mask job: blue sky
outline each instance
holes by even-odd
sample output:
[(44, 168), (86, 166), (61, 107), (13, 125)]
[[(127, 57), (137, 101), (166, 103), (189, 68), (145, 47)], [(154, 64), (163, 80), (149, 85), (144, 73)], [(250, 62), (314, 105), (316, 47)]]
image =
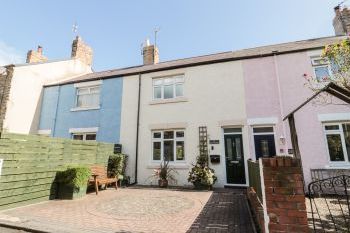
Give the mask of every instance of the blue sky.
[(92, 0), (88, 1), (76, 0), (44, 1), (2, 0), (0, 19), (1, 24), (0, 35), (0, 65), (11, 62), (24, 62), (26, 51), (37, 48), (38, 43), (44, 47), (44, 54), (50, 59), (61, 59), (70, 57), (71, 43), (73, 38), (72, 25), (77, 21), (79, 34), (94, 50), (94, 63), (93, 67), (95, 71), (138, 65), (142, 63), (141, 52), (141, 44), (147, 36), (153, 41), (153, 28), (160, 27), (158, 42), (161, 61), (176, 59), (277, 43), (333, 35), (332, 21), (334, 14), (333, 8), (342, 0), (252, 0), (248, 1), (226, 0), (178, 0), (174, 1), (166, 0), (135, 0), (121, 1)]

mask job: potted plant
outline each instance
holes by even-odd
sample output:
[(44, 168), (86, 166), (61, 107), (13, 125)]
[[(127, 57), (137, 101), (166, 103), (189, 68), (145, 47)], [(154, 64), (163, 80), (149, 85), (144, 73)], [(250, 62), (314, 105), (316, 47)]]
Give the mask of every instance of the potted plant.
[(211, 190), (213, 186), (217, 179), (214, 169), (209, 168), (207, 164), (204, 159), (201, 156), (197, 157), (197, 162), (193, 166), (189, 173), (188, 182), (192, 183), (196, 189), (207, 189)]
[(173, 174), (178, 172), (172, 168), (170, 168), (169, 164), (169, 160), (163, 160), (160, 165), (160, 168), (154, 170), (153, 177), (157, 178), (159, 187), (164, 188), (168, 187), (169, 181), (176, 183), (176, 180)]
[(69, 200), (80, 198), (84, 196), (85, 196), (87, 189), (88, 181), (91, 176), (91, 172), (89, 167), (83, 166), (77, 166), (75, 167), (68, 167), (66, 170), (58, 172), (56, 177), (58, 184), (58, 198), (61, 199), (71, 199)]

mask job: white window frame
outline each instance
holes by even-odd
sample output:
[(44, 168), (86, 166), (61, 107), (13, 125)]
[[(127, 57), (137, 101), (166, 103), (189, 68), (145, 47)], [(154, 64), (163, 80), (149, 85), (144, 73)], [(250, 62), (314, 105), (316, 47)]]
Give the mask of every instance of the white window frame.
[[(183, 97), (185, 96), (184, 89), (185, 78), (184, 74), (177, 74), (179, 75), (175, 75), (157, 78), (153, 78), (152, 81), (152, 100), (169, 100)], [(166, 86), (170, 86), (172, 85), (173, 87), (173, 97), (171, 98), (164, 98), (164, 87)], [(176, 86), (179, 84), (183, 85), (182, 86), (182, 94), (181, 96), (177, 96), (176, 93)], [(161, 89), (161, 97), (159, 98), (155, 98), (155, 89), (156, 87), (160, 87)], [(164, 84), (164, 80), (166, 80), (167, 79), (173, 79), (173, 82), (170, 84)], [(156, 85), (155, 84), (156, 80), (157, 81), (161, 81), (163, 83)], [(179, 81), (176, 79), (180, 78), (183, 79)]]
[[(76, 87), (75, 100), (75, 108), (78, 109), (95, 109), (100, 107), (100, 101), (101, 89), (101, 85), (94, 85), (92, 86), (86, 86)], [(98, 94), (98, 103), (95, 107), (95, 105), (91, 106), (78, 106), (78, 101), (79, 93), (78, 95), (79, 90), (85, 90), (83, 89), (87, 89), (89, 93), (87, 94), (83, 94), (85, 95)], [(92, 93), (90, 90), (94, 88), (99, 88), (98, 93)]]
[[(184, 129), (175, 129), (177, 130), (171, 129), (166, 129), (164, 130), (155, 130), (151, 131), (151, 136), (152, 140), (151, 145), (151, 161), (154, 163), (163, 161), (164, 157), (164, 149), (163, 151), (164, 145), (164, 141), (173, 141), (174, 143), (174, 161), (169, 161), (169, 163), (185, 163), (186, 161), (186, 148), (185, 150), (186, 144), (186, 133)], [(182, 160), (177, 160), (176, 151), (176, 142), (177, 142), (180, 141), (184, 142), (184, 159)], [(161, 155), (160, 160), (154, 160), (153, 156), (154, 148), (154, 142), (160, 142), (161, 144), (161, 148), (160, 146), (161, 151)], [(174, 132), (174, 138), (172, 139), (164, 139), (164, 132), (166, 131), (170, 131)], [(182, 132), (184, 133), (184, 137), (176, 137), (176, 133), (178, 132)], [(160, 133), (161, 135), (161, 137), (159, 138), (155, 138), (153, 137), (154, 133)]]
[[(325, 81), (321, 80), (318, 80), (316, 74), (316, 68), (322, 68), (326, 67), (328, 69), (329, 77), (330, 79), (332, 75), (332, 71), (329, 63), (326, 59), (321, 57), (322, 56), (314, 56), (312, 57), (311, 58), (311, 62), (313, 69), (315, 80), (316, 78), (318, 82), (323, 82), (328, 83), (329, 81), (330, 80)], [(316, 60), (326, 60), (326, 63), (322, 64), (316, 63)]]
[[(74, 135), (81, 135), (83, 136), (83, 140), (81, 141), (96, 141), (97, 137), (97, 132), (74, 132), (76, 133), (71, 133), (71, 137), (74, 141), (73, 137), (74, 139)], [(95, 134), (95, 140), (86, 140), (86, 136), (89, 134), (90, 136), (91, 134)]]
[[(350, 124), (350, 122), (348, 121), (343, 121), (345, 122), (327, 123), (323, 123), (322, 126), (323, 128), (325, 145), (327, 150), (328, 160), (331, 165), (350, 165), (350, 163), (346, 146), (343, 128), (342, 124)], [(344, 157), (344, 161), (331, 161), (330, 150), (329, 152), (328, 144), (327, 135), (340, 135), (343, 152)], [(326, 130), (325, 127), (328, 126), (334, 126), (332, 125), (336, 125), (340, 128), (336, 130)]]

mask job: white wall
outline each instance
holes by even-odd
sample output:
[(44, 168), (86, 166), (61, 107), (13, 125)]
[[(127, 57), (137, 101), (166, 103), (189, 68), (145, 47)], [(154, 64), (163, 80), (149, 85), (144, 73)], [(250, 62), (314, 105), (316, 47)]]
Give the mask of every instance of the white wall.
[(25, 134), (32, 133), (36, 133), (39, 121), (41, 99), (42, 97), (42, 86), (49, 83), (59, 81), (92, 72), (91, 67), (87, 66), (76, 59), (65, 60), (45, 63), (28, 64), (15, 66), (11, 84), (9, 100), (7, 104), (7, 110), (4, 122), (4, 130), (14, 133), (21, 133)]
[[(138, 173), (138, 183), (148, 185), (152, 183), (150, 177), (154, 168), (158, 167), (160, 163), (152, 163), (151, 146), (151, 130), (156, 128), (159, 129), (185, 127), (185, 151), (186, 161), (183, 163), (173, 164), (179, 173), (176, 177), (179, 185), (190, 185), (187, 181), (188, 173), (192, 163), (194, 163), (198, 154), (198, 126), (208, 126), (209, 139), (220, 140), (220, 144), (215, 146), (214, 150), (210, 154), (221, 154), (221, 164), (210, 166), (215, 169), (218, 179), (217, 186), (223, 186), (226, 182), (226, 171), (222, 130), (222, 126), (238, 126), (246, 124), (246, 112), (245, 108), (243, 74), (241, 61), (230, 62), (172, 70), (147, 74), (142, 75), (139, 144)], [(130, 155), (130, 165), (134, 164), (135, 146), (136, 139), (137, 93), (138, 84), (137, 76), (123, 78), (123, 101), (121, 123), (121, 141), (125, 153)], [(157, 104), (152, 103), (152, 78), (165, 76), (175, 74), (185, 74), (185, 79), (184, 90), (185, 102)], [(250, 153), (249, 151), (247, 127), (244, 127), (243, 133), (245, 160), (249, 158)]]

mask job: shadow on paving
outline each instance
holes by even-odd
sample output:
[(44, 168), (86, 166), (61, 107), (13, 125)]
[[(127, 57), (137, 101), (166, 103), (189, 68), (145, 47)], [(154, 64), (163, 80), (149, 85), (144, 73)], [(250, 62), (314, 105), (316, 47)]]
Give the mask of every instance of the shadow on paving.
[(256, 232), (249, 208), (247, 199), (245, 189), (219, 189), (215, 190), (200, 214), (187, 232), (188, 233), (203, 233), (201, 232), (210, 233), (227, 232), (248, 233), (252, 233)]

